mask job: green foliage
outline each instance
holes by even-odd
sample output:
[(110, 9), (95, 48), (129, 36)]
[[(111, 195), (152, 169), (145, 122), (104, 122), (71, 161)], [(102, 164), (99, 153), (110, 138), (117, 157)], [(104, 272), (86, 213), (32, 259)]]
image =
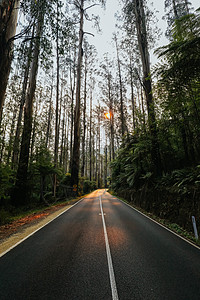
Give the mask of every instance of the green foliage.
[(112, 173), (112, 189), (116, 190), (121, 188), (123, 185), (123, 188), (139, 188), (142, 184), (142, 183), (146, 181), (147, 177), (151, 178), (150, 173), (152, 176), (151, 169), (152, 165), (151, 156), (151, 140), (149, 136), (145, 134), (141, 134), (140, 136), (135, 136), (129, 137), (124, 146), (120, 150), (115, 160), (111, 163)]
[(61, 183), (67, 185), (65, 186), (70, 186), (71, 184), (71, 174), (69, 173), (65, 173), (67, 174), (64, 174), (63, 178), (61, 182)]
[(11, 218), (9, 211), (7, 209), (1, 208), (0, 211), (0, 225), (2, 225), (6, 224), (10, 222), (10, 216)]
[(85, 180), (83, 184), (83, 193), (85, 194), (90, 192), (91, 190), (91, 182), (89, 180)]
[(95, 181), (85, 180), (83, 184), (83, 193), (86, 194), (94, 190), (95, 188), (96, 190), (96, 183)]
[(52, 157), (50, 153), (42, 143), (38, 149), (37, 148), (36, 154), (33, 159), (33, 162), (31, 163), (29, 168), (28, 179), (29, 197), (30, 197), (29, 201), (34, 202), (43, 202), (45, 198), (46, 199), (50, 200), (52, 197), (52, 190), (53, 174), (57, 174), (59, 178), (62, 177), (62, 173), (60, 169), (55, 169), (52, 162)]
[(14, 184), (14, 173), (12, 169), (7, 165), (0, 164), (0, 202), (0, 207), (3, 202), (4, 204), (6, 200), (10, 199), (10, 192)]
[(174, 170), (172, 173), (164, 175), (160, 181), (159, 180), (159, 185), (160, 185), (168, 189), (168, 191), (180, 194), (181, 195), (191, 195), (192, 197), (196, 194), (195, 193), (199, 191), (200, 187), (200, 165), (195, 166), (197, 167)]

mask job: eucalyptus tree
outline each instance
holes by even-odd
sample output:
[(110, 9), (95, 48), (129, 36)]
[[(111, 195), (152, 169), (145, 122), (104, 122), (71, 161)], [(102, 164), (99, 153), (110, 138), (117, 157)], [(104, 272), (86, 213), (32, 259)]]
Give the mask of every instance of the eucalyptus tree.
[(94, 81), (95, 71), (95, 63), (97, 63), (97, 61), (95, 61), (95, 57), (98, 55), (94, 46), (89, 45), (89, 44), (85, 39), (83, 48), (84, 56), (84, 60), (83, 67), (84, 77), (83, 98), (83, 119), (82, 123), (83, 123), (82, 127), (83, 131), (82, 138), (82, 157), (81, 172), (81, 176), (83, 177), (85, 173), (85, 165), (86, 153), (85, 149), (86, 141), (86, 125), (87, 121), (86, 112), (87, 104), (89, 98), (89, 94), (87, 91), (89, 90), (89, 86), (88, 82), (92, 82)]
[[(62, 10), (63, 5), (63, 1), (56, 1), (56, 20), (54, 24), (54, 18), (52, 18), (52, 32), (54, 37), (55, 35), (56, 45), (56, 107), (55, 114), (56, 112), (55, 129), (55, 133), (54, 154), (54, 167), (57, 168), (58, 166), (58, 156), (59, 142), (60, 120), (61, 109), (59, 114), (59, 106), (61, 107), (62, 95), (60, 95), (60, 61), (65, 52), (65, 41), (67, 45), (68, 39), (67, 41), (70, 29), (69, 21), (65, 16)], [(56, 193), (57, 177), (55, 172), (54, 179), (54, 188), (53, 186), (54, 193), (54, 197), (56, 197)], [(64, 22), (60, 21), (64, 20)], [(62, 88), (62, 84), (61, 82), (61, 86)]]
[(83, 51), (84, 51), (84, 87), (84, 93), (83, 97), (84, 101), (83, 108), (83, 124), (82, 145), (82, 159), (81, 174), (82, 178), (84, 176), (85, 164), (85, 146), (86, 128), (86, 109), (87, 91), (87, 86), (88, 68), (88, 58), (90, 54), (88, 53), (89, 51), (88, 46), (89, 46), (85, 40)]
[(40, 49), (41, 38), (42, 34), (45, 14), (48, 4), (46, 0), (41, 0), (34, 3), (31, 7), (34, 11), (36, 18), (36, 26), (35, 35), (36, 37), (34, 42), (32, 55), (33, 57), (31, 62), (29, 80), (26, 97), (25, 103), (24, 114), (24, 125), (23, 129), (21, 145), (19, 162), (16, 179), (15, 187), (12, 198), (13, 198), (13, 202), (17, 200), (16, 206), (17, 205), (26, 201), (27, 183), (27, 175), (29, 158), (29, 154), (31, 137), (32, 127), (33, 105), (34, 96), (36, 87), (36, 83), (38, 68)]
[(110, 131), (110, 160), (114, 159), (115, 155), (114, 142), (115, 137), (114, 136), (114, 92), (115, 88), (114, 79), (112, 73), (113, 62), (109, 59), (107, 55), (105, 55), (103, 64), (101, 62), (99, 74), (101, 78), (99, 85), (101, 89), (102, 93), (102, 102), (103, 102), (107, 105), (108, 109), (108, 114), (106, 114), (106, 118), (109, 123)]
[[(90, 8), (98, 4), (103, 4), (105, 0), (100, 0), (96, 3), (92, 0), (91, 1), (85, 0), (79, 0), (81, 1), (76, 0), (74, 3), (79, 12), (80, 15), (79, 20), (79, 43), (78, 50), (77, 67), (76, 88), (76, 103), (75, 107), (74, 124), (74, 135), (73, 154), (72, 158), (71, 177), (71, 186), (75, 185), (78, 187), (79, 177), (79, 173), (80, 151), (80, 103), (81, 81), (81, 74), (82, 67), (83, 49), (82, 50), (83, 43), (83, 38), (85, 33), (86, 35), (86, 32), (84, 32), (84, 17), (89, 18), (87, 11)], [(89, 6), (85, 8), (85, 6), (88, 2)]]
[(20, 1), (18, 0), (14, 0), (10, 1), (6, 0), (1, 0), (0, 3), (0, 121), (1, 119), (2, 109), (3, 107), (6, 89), (9, 75), (13, 53), (13, 44), (15, 37), (17, 22), (18, 13), (19, 9)]
[(2, 130), (5, 124), (6, 126), (5, 130), (6, 134), (5, 136), (7, 140), (3, 141), (3, 135), (1, 136), (0, 143), (4, 144), (5, 146), (5, 151), (2, 159), (8, 166), (10, 163), (10, 159), (12, 152), (14, 136), (14, 132), (16, 123), (16, 120), (20, 98), (20, 92), (21, 82), (20, 78), (21, 68), (20, 66), (17, 62), (15, 68), (11, 74), (8, 84), (7, 89), (7, 95), (2, 116)]
[(33, 43), (34, 32), (35, 26), (33, 26), (32, 33), (32, 37), (29, 44), (28, 48), (27, 50), (27, 46), (23, 47), (25, 48), (24, 50), (22, 46), (21, 48), (23, 49), (19, 49), (19, 55), (21, 54), (22, 56), (27, 57), (27, 59), (24, 70), (23, 79), (23, 84), (21, 94), (20, 105), (18, 115), (17, 125), (16, 128), (14, 141), (13, 145), (12, 164), (12, 168), (15, 169), (16, 169), (18, 161), (19, 151), (20, 138), (22, 123), (23, 110), (24, 108), (26, 93), (27, 89), (29, 72), (30, 68), (31, 60), (31, 55)]
[(49, 145), (49, 143), (51, 132), (51, 123), (53, 111), (53, 105), (52, 101), (53, 103), (52, 97), (53, 99), (53, 75), (52, 73), (51, 83), (49, 87), (47, 87), (47, 95), (49, 95), (48, 98), (49, 105), (48, 110), (46, 113), (47, 119), (46, 138), (45, 145), (47, 149)]
[(122, 63), (120, 57), (120, 51), (119, 42), (116, 33), (115, 33), (113, 38), (115, 43), (116, 50), (117, 56), (117, 62), (118, 72), (119, 84), (119, 88), (120, 96), (119, 94), (120, 102), (120, 113), (121, 125), (121, 129), (122, 139), (127, 131), (126, 120), (125, 116), (124, 99), (124, 86), (122, 76)]
[(90, 111), (89, 132), (89, 178), (91, 182), (92, 179), (92, 115), (93, 117), (92, 108), (92, 92), (93, 88), (91, 85), (90, 90)]
[(70, 123), (70, 144), (69, 148), (70, 156), (69, 171), (71, 172), (72, 163), (73, 147), (73, 140), (74, 120), (74, 100), (75, 96), (76, 76), (76, 67), (77, 47), (77, 41), (75, 33), (75, 29), (74, 31), (74, 37), (71, 39), (70, 44), (71, 46), (69, 50), (69, 85), (68, 96), (70, 99), (71, 100), (70, 115), (71, 122)]
[(154, 171), (157, 175), (161, 173), (161, 161), (160, 157), (158, 140), (155, 113), (154, 103), (152, 89), (151, 74), (150, 70), (149, 47), (149, 43), (148, 45), (149, 40), (147, 28), (147, 13), (144, 11), (148, 9), (145, 5), (146, 1), (142, 0), (137, 0), (133, 2), (128, 0), (125, 4), (123, 10), (124, 15), (125, 19), (131, 20), (134, 22), (136, 29), (138, 44), (142, 65), (143, 75), (143, 79), (142, 83), (145, 95), (148, 114), (148, 122), (152, 143), (151, 151), (151, 155)]
[(101, 129), (102, 117), (103, 113), (102, 108), (101, 108), (99, 103), (97, 104), (94, 110), (94, 116), (97, 121), (96, 124), (96, 172), (95, 177), (97, 181), (97, 185), (100, 189), (101, 183), (101, 178), (102, 180), (101, 173)]

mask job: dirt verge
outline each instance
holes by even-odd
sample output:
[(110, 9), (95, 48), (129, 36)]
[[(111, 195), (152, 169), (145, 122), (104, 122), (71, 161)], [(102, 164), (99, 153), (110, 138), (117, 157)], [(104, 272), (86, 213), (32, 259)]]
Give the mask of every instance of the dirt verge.
[(61, 213), (73, 205), (65, 204), (60, 204), (46, 209), (37, 213), (32, 214), (18, 220), (14, 221), (9, 224), (4, 225), (0, 226), (0, 255), (29, 235), (52, 220), (56, 217)]

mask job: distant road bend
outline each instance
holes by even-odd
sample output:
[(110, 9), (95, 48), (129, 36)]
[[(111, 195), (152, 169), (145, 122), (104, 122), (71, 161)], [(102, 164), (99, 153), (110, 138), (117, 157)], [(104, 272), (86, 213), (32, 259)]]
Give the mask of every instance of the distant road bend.
[(119, 300), (191, 300), (200, 300), (200, 250), (186, 242), (124, 203), (103, 190), (97, 190), (86, 197), (53, 221), (0, 258), (0, 300), (52, 299), (84, 300)]

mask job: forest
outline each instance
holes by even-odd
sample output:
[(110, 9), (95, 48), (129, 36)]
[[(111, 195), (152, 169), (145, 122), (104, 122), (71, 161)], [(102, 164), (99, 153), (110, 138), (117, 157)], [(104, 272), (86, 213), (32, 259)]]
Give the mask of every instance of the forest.
[[(103, 59), (98, 60), (98, 50), (89, 41), (91, 36), (98, 34), (99, 29), (99, 16), (93, 13), (93, 9), (106, 10), (105, 0), (76, 0), (72, 1), (56, 0), (1, 0), (0, 5), (0, 224), (8, 222), (11, 215), (19, 209), (26, 210), (83, 195), (97, 188), (108, 188), (114, 193), (148, 212), (191, 230), (191, 216), (200, 217), (200, 20), (200, 8), (195, 10), (188, 0), (164, 0), (165, 12), (164, 19), (167, 24), (166, 36), (168, 40), (168, 45), (158, 47), (157, 42), (161, 32), (157, 26), (155, 9), (145, 0), (119, 0), (120, 11), (116, 13), (116, 28), (111, 41), (115, 56), (105, 52)], [(159, 59), (157, 64), (152, 66), (150, 58), (152, 51)], [(93, 32), (86, 32), (85, 25), (88, 21), (92, 24)]]

